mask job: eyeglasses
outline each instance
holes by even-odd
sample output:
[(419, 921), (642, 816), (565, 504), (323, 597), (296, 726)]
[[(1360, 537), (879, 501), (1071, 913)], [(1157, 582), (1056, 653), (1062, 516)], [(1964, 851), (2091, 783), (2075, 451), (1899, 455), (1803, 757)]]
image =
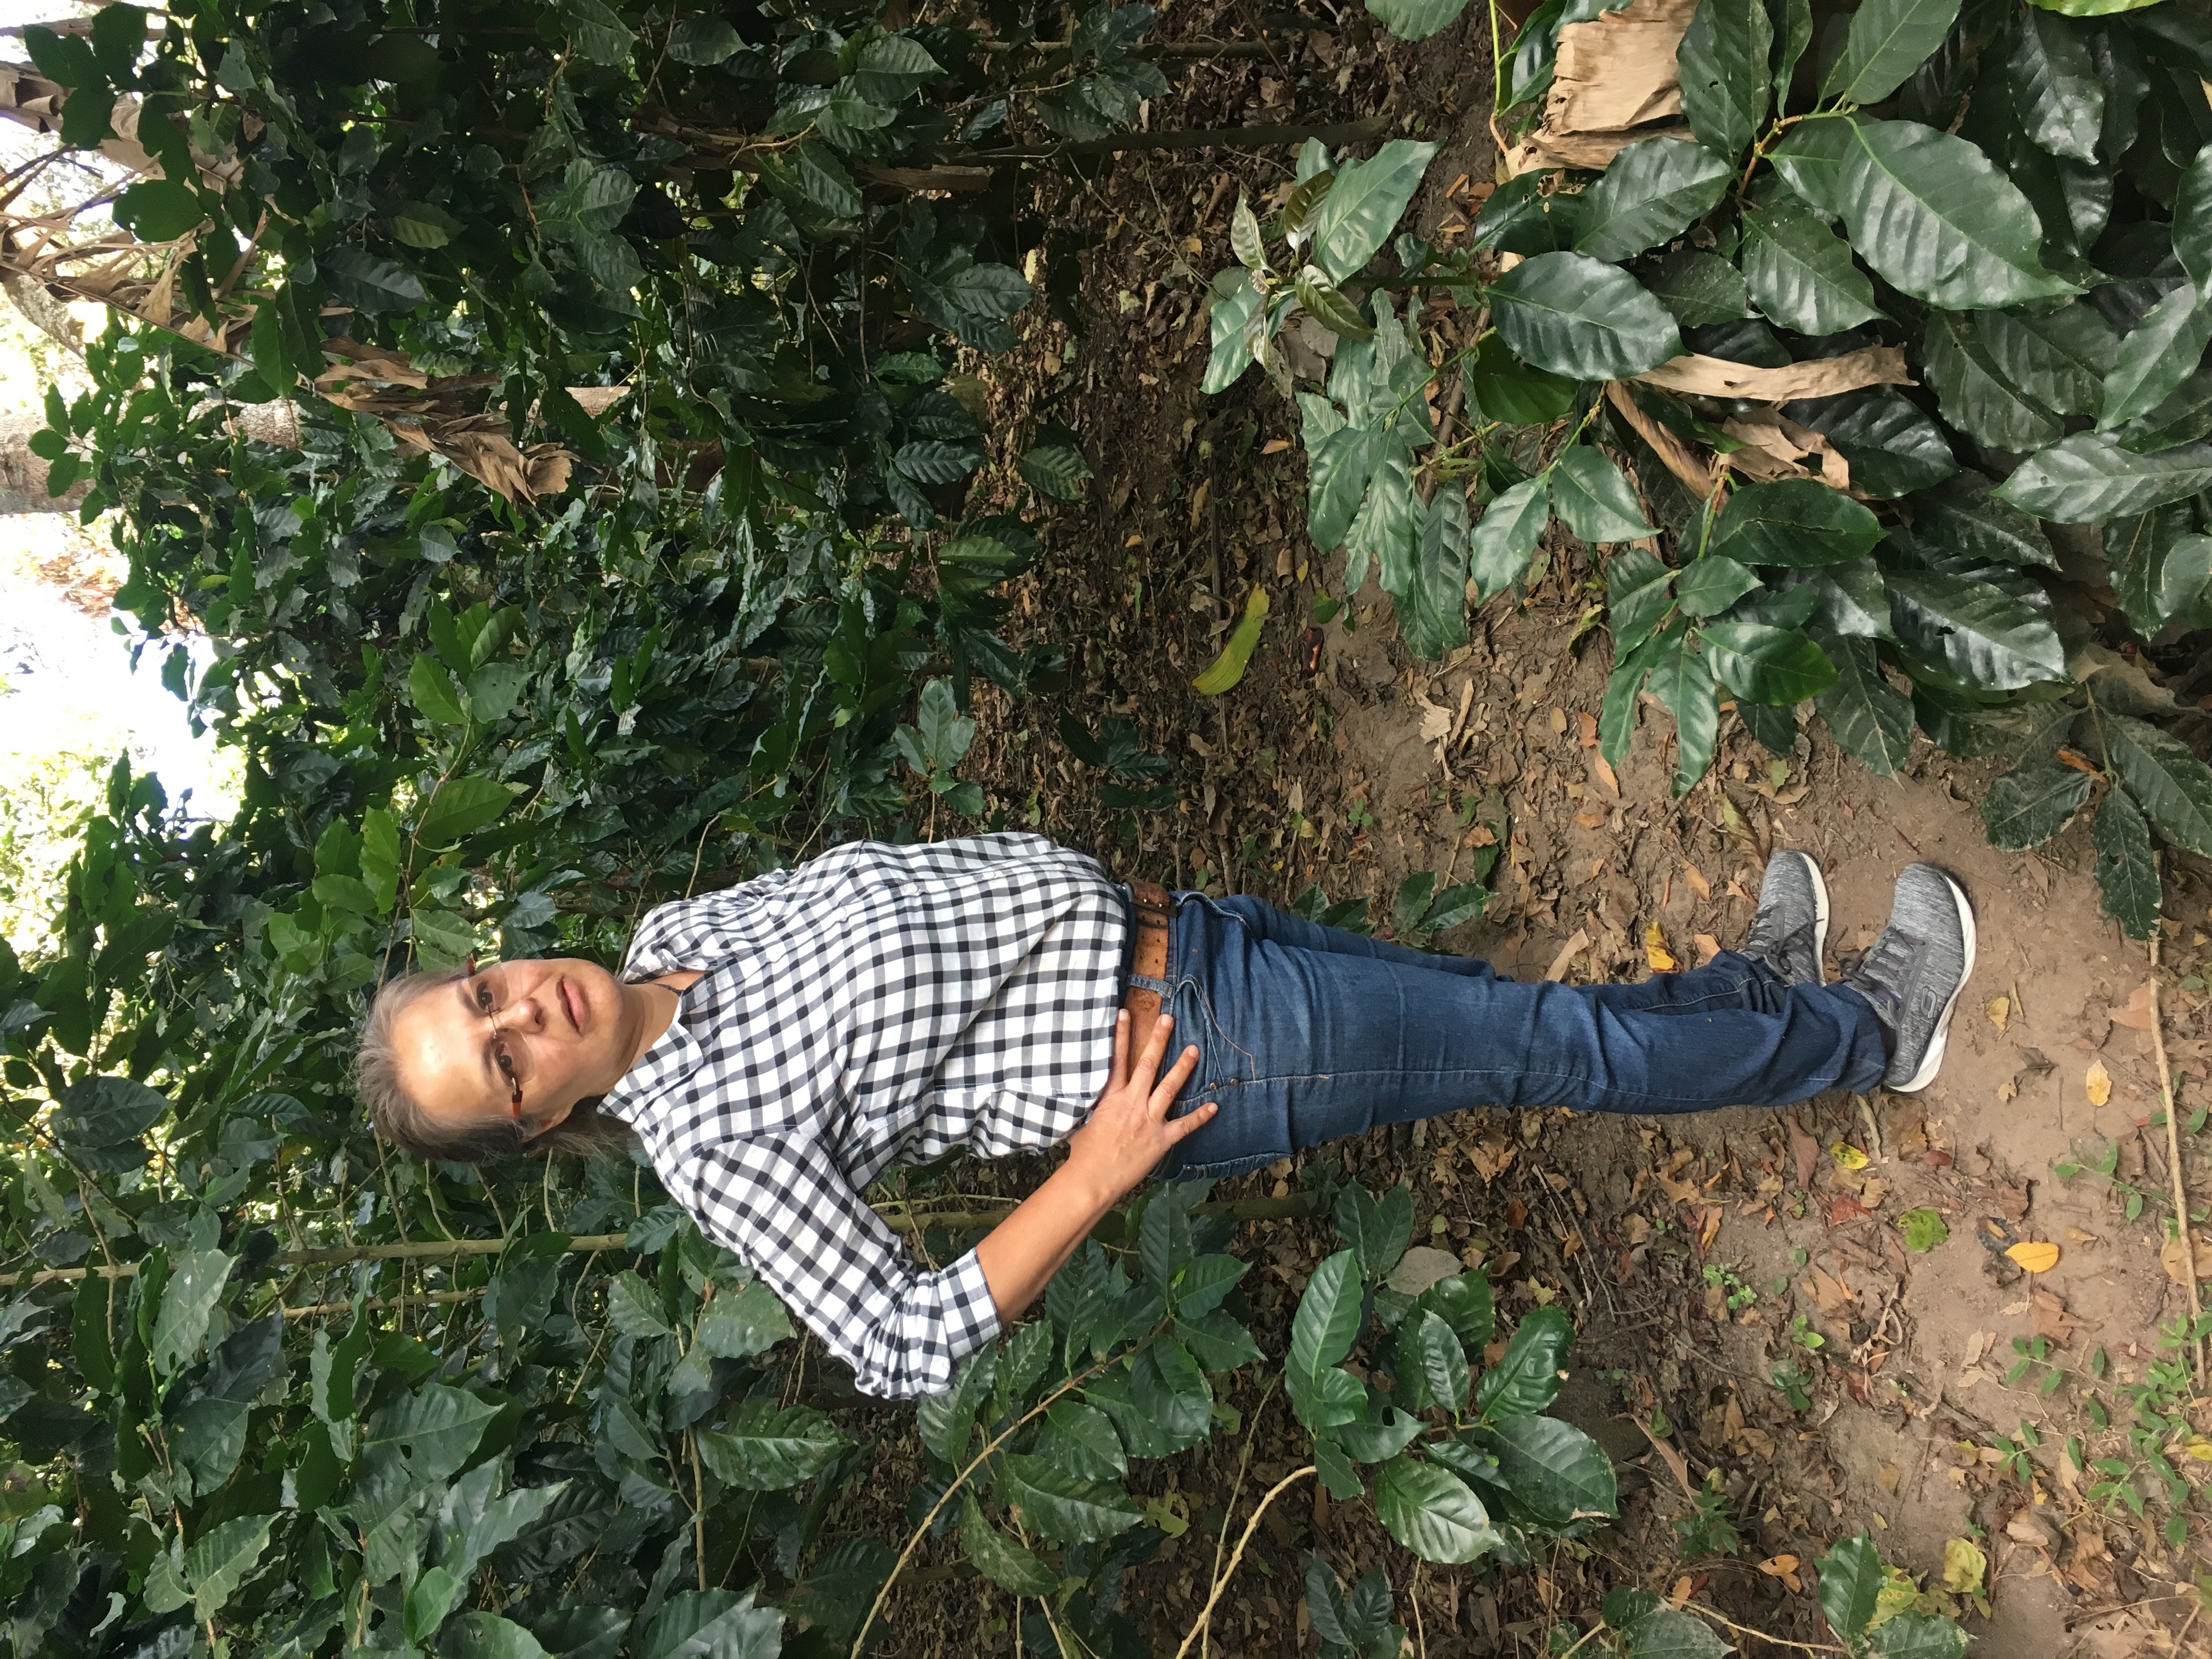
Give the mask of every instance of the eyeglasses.
[(496, 1066), (511, 1091), (511, 1103), (516, 1121), (520, 1121), (524, 1096), (514, 1058), (495, 1021), (500, 1008), (488, 978), (480, 978), (477, 957), (472, 953), (465, 958), (465, 970), (466, 978), (477, 981), (472, 999), (477, 1010), (492, 1021), (492, 1054)]

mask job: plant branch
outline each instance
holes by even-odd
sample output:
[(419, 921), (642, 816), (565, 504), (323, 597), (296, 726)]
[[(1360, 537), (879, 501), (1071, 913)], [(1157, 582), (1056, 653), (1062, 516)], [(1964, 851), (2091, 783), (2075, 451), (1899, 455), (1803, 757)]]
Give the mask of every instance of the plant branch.
[(2193, 1373), (2200, 1393), (2204, 1388), (2206, 1375), (2205, 1342), (2196, 1328), (2201, 1311), (2200, 1287), (2195, 1261), (2195, 1243), (2190, 1232), (2191, 1215), (2182, 1163), (2172, 1076), (2164, 1042), (2159, 977), (2160, 937), (2158, 922), (2154, 920), (2148, 947), (2150, 970), (2149, 1022), (2164, 1115), (2171, 1188), (2175, 1208), (2178, 1235), (2191, 1315), (2191, 1349)]
[(1176, 1659), (1184, 1659), (1193, 1644), (1209, 1628), (1212, 1613), (1231, 1580), (1262, 1516), (1277, 1497), (1301, 1478), (1316, 1474), (1316, 1466), (1307, 1465), (1282, 1478), (1262, 1498), (1252, 1514), (1225, 1568), (1217, 1576), (1207, 1600), (1197, 1620), (1176, 1651)]

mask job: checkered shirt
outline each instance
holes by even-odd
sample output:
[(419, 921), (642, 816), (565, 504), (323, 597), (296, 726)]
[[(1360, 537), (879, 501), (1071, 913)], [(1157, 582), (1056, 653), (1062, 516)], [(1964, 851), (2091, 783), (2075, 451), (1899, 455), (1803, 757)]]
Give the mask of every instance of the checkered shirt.
[(873, 1394), (900, 1397), (945, 1389), (961, 1358), (998, 1335), (998, 1313), (974, 1251), (939, 1272), (921, 1272), (863, 1195), (888, 1164), (927, 1161), (958, 1146), (989, 1157), (1059, 1142), (1083, 1122), (1107, 1081), (1128, 919), (1124, 893), (1091, 859), (1028, 834), (999, 834), (908, 847), (860, 842), (723, 891), (659, 906), (644, 919), (623, 963), (628, 980), (699, 968), (673, 1021), (602, 1103), (635, 1130), (665, 1186), (711, 1238), (741, 1255)]

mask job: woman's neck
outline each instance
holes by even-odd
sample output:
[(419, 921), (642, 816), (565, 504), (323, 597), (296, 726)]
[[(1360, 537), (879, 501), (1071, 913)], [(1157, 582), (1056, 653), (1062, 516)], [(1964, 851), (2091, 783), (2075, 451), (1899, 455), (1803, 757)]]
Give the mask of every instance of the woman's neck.
[(680, 1005), (680, 994), (703, 975), (701, 970), (678, 969), (652, 980), (623, 984), (625, 1023), (631, 1033), (629, 1054), (622, 1070), (626, 1073), (668, 1030)]

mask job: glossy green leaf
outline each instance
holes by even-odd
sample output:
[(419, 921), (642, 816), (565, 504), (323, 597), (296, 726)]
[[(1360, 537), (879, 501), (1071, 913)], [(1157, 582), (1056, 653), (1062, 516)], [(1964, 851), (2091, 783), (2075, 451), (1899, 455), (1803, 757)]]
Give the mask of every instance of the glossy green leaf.
[(1684, 249), (1665, 255), (1644, 278), (1644, 285), (1683, 328), (1695, 327), (1743, 318), (1750, 313), (1747, 286), (1741, 273), (1718, 255), (1694, 249)]
[[(1774, 162), (1791, 187), (1814, 206), (1842, 219), (1854, 250), (1893, 287), (1929, 304), (1955, 311), (2000, 307), (2073, 291), (2070, 284), (2045, 270), (2040, 256), (2041, 228), (2026, 197), (1978, 148), (1962, 139), (1912, 122), (1838, 118), (1803, 122), (1773, 152)], [(1947, 0), (1870, 0), (1854, 18), (1854, 28), (1876, 6), (1920, 12), (1944, 7)]]
[(1326, 1431), (1329, 1438), (1340, 1445), (1350, 1457), (1361, 1462), (1381, 1462), (1396, 1455), (1419, 1437), (1424, 1426), (1420, 1419), (1394, 1405), (1380, 1423), (1361, 1418), (1333, 1426)]
[(926, 1449), (941, 1462), (958, 1468), (969, 1459), (976, 1413), (989, 1395), (996, 1376), (997, 1349), (987, 1346), (969, 1355), (957, 1369), (951, 1389), (921, 1397), (916, 1408), (917, 1430)]
[(1757, 623), (1724, 620), (1702, 625), (1705, 659), (1713, 677), (1737, 696), (1751, 702), (1787, 707), (1820, 696), (1836, 682), (1837, 670), (1817, 645), (1799, 632)]
[(57, 1139), (69, 1148), (106, 1149), (131, 1141), (151, 1128), (167, 1115), (171, 1105), (167, 1097), (139, 1082), (123, 1077), (97, 1075), (80, 1079), (62, 1091), (49, 1127)]
[(1425, 1311), (1410, 1315), (1401, 1322), (1396, 1335), (1396, 1352), (1400, 1380), (1411, 1392), (1404, 1404), (1414, 1411), (1435, 1406), (1455, 1415), (1465, 1404), (1470, 1385), (1468, 1358), (1457, 1335), (1438, 1314)]
[(2191, 495), (2212, 484), (2212, 444), (2191, 443), (2144, 456), (2122, 448), (2106, 434), (2080, 432), (2029, 458), (1996, 493), (1996, 496), (2043, 520), (2067, 523), (2086, 523), (2144, 511)]
[(1384, 583), (1395, 603), (1401, 636), (1417, 658), (1433, 662), (1467, 641), (1466, 599), (1470, 538), (1465, 492), (1456, 483), (1442, 483), (1422, 516), (1418, 555), (1401, 592)]
[(1294, 278), (1294, 289), (1299, 302), (1316, 320), (1338, 335), (1358, 340), (1373, 335), (1374, 330), (1352, 302), (1331, 283), (1319, 268), (1310, 264), (1301, 268)]
[(1627, 145), (1614, 156), (1595, 183), (1583, 192), (1581, 229), (1575, 244), (1577, 251), (1601, 260), (1620, 261), (1677, 235), (1717, 204), (1735, 173), (1730, 163), (1700, 144), (1672, 137), (1653, 137)]
[(1345, 539), (1346, 562), (1343, 586), (1347, 593), (1358, 592), (1371, 567), (1377, 568), (1385, 591), (1406, 592), (1413, 583), (1425, 514), (1414, 487), (1412, 464), (1401, 444), (1395, 442), (1370, 481), (1366, 495)]
[(436, 786), (418, 822), (416, 838), (422, 847), (435, 848), (447, 847), (495, 822), (511, 808), (516, 799), (504, 785), (491, 778), (474, 775), (447, 778)]
[(1928, 314), (1922, 344), (1926, 381), (1936, 392), (1944, 417), (1978, 442), (1992, 449), (2024, 453), (2057, 440), (2064, 427), (2057, 413), (2036, 402), (2010, 380), (1985, 347), (1972, 315), (1932, 309)]
[(1888, 96), (1942, 44), (1958, 15), (1960, 0), (1863, 0), (1852, 14), (1843, 49), (1821, 81), (1822, 95), (1863, 106), (1877, 103)]
[(226, 1520), (206, 1531), (186, 1549), (184, 1559), (185, 1579), (191, 1588), (196, 1615), (202, 1622), (214, 1619), (255, 1570), (268, 1543), (276, 1516), (264, 1515)]
[(1705, 656), (1685, 638), (1674, 641), (1655, 659), (1648, 689), (1674, 720), (1677, 740), (1673, 792), (1677, 799), (1686, 794), (1708, 771), (1717, 746), (1719, 720), (1718, 694)]
[(2124, 789), (2114, 788), (2107, 793), (2092, 823), (2091, 834), (2095, 853), (2094, 872), (2100, 892), (2104, 914), (2119, 923), (2130, 938), (2148, 939), (2157, 923), (2162, 902), (2161, 885), (2148, 819)]
[(1367, 10), (1382, 22), (1391, 33), (1404, 40), (1416, 41), (1426, 39), (1456, 20), (1467, 5), (1468, 0), (1366, 0)]
[(2087, 799), (2094, 779), (2087, 773), (2051, 761), (2031, 760), (1993, 780), (1984, 793), (1979, 809), (1991, 845), (2008, 850), (2021, 850), (2043, 844), (2060, 832)]
[(1481, 1375), (1473, 1400), (1476, 1409), (1495, 1422), (1541, 1412), (1557, 1397), (1573, 1338), (1572, 1325), (1562, 1310), (1542, 1306), (1525, 1316), (1499, 1359)]
[(1772, 28), (1764, 0), (1701, 0), (1677, 51), (1677, 67), (1683, 113), (1699, 143), (1718, 156), (1732, 160), (1746, 150), (1765, 121), (1769, 103)]
[(1379, 427), (1347, 426), (1328, 434), (1310, 455), (1308, 499), (1308, 533), (1316, 548), (1327, 551), (1343, 544), (1370, 484), (1394, 446), (1389, 434)]
[(1778, 193), (1765, 204), (1747, 208), (1741, 218), (1742, 238), (1739, 258), (1750, 296), (1759, 310), (1781, 325), (1810, 336), (1827, 335), (1882, 316), (1875, 305), (1870, 279), (1854, 264), (1850, 246), (1795, 197)]
[(1657, 533), (1655, 527), (1646, 522), (1634, 490), (1618, 467), (1594, 446), (1578, 443), (1565, 450), (1554, 463), (1550, 477), (1551, 501), (1554, 510), (1575, 533), (1590, 545), (1635, 540)]
[(2010, 690), (2064, 677), (2064, 652), (2047, 615), (1992, 582), (1943, 570), (1893, 568), (1887, 572), (1892, 597), (1892, 620), (1899, 641), (1963, 684), (1981, 690)]
[(1874, 1629), (1869, 1653), (1876, 1659), (1963, 1659), (1968, 1650), (1969, 1635), (1957, 1620), (1940, 1614), (1906, 1612), (1895, 1614)]
[(2120, 342), (2114, 366), (2104, 382), (2097, 429), (2106, 431), (2156, 409), (2197, 369), (2212, 339), (2212, 304), (2202, 301), (2195, 289), (2184, 286), (2171, 292)]
[(1565, 415), (1573, 407), (1576, 382), (1532, 367), (1516, 358), (1500, 337), (1492, 332), (1485, 336), (1462, 372), (1467, 397), (1485, 418), (1512, 424), (1545, 424)]
[(1843, 563), (1864, 556), (1881, 539), (1882, 529), (1870, 509), (1840, 491), (1810, 479), (1789, 479), (1745, 485), (1734, 491), (1715, 521), (1708, 550), (1747, 565), (1803, 567)]
[(1392, 139), (1366, 161), (1349, 162), (1336, 170), (1336, 180), (1311, 216), (1313, 259), (1334, 283), (1343, 283), (1361, 271), (1385, 242), (1404, 213), (1437, 146), (1432, 143)]
[[(1318, 1266), (1303, 1294), (1293, 1322), (1285, 1376), (1293, 1403), (1308, 1426), (1316, 1428), (1356, 1418), (1364, 1397), (1350, 1375), (1335, 1370), (1350, 1353), (1361, 1325), (1363, 1297), (1357, 1252), (1346, 1249), (1328, 1257)], [(1352, 1384), (1357, 1399), (1348, 1401), (1336, 1376)]]
[(2135, 717), (2109, 712), (2103, 716), (2102, 726), (2109, 763), (2151, 823), (2175, 844), (2200, 855), (2212, 855), (2212, 773), (2181, 740)]
[(1421, 1292), (1415, 1305), (1423, 1310), (1436, 1312), (1445, 1320), (1468, 1348), (1479, 1353), (1491, 1338), (1494, 1323), (1493, 1295), (1486, 1269), (1480, 1268), (1441, 1279)]
[(1500, 337), (1519, 357), (1544, 370), (1575, 380), (1601, 380), (1631, 377), (1682, 352), (1678, 326), (1658, 301), (1618, 267), (1578, 252), (1553, 252), (1525, 259), (1490, 289), (1493, 319)]
[(757, 1395), (747, 1397), (730, 1417), (726, 1429), (699, 1429), (696, 1437), (700, 1458), (720, 1480), (748, 1491), (776, 1491), (796, 1486), (820, 1474), (850, 1443), (835, 1423), (821, 1412), (803, 1405), (778, 1410), (773, 1398)]
[(1915, 404), (1895, 392), (1885, 389), (1855, 392), (1832, 398), (1784, 405), (1783, 414), (1824, 434), (1849, 462), (1854, 490), (1878, 499), (1893, 499), (1936, 484), (1958, 472), (1958, 464), (1942, 428)]
[(116, 221), (131, 230), (141, 241), (164, 244), (182, 238), (207, 220), (208, 213), (197, 194), (184, 184), (165, 179), (152, 179), (131, 185), (117, 195), (112, 211)]
[(1728, 556), (1711, 553), (1683, 567), (1675, 585), (1675, 596), (1685, 614), (1701, 619), (1722, 613), (1760, 584), (1757, 574)]
[(528, 1630), (503, 1616), (473, 1609), (448, 1620), (440, 1633), (437, 1650), (445, 1659), (547, 1659), (547, 1650)]
[(1584, 1516), (1609, 1516), (1617, 1512), (1618, 1493), (1613, 1463), (1602, 1448), (1585, 1431), (1550, 1416), (1528, 1415), (1500, 1421), (1483, 1443), (1498, 1458), (1500, 1476), (1516, 1500), (1548, 1524), (1563, 1524)]
[(1066, 1474), (1079, 1480), (1098, 1482), (1123, 1479), (1127, 1471), (1127, 1455), (1109, 1417), (1097, 1407), (1064, 1397), (1050, 1405), (1035, 1444), (1036, 1453)]
[(1873, 1541), (1863, 1533), (1837, 1543), (1817, 1564), (1820, 1603), (1832, 1631), (1841, 1639), (1851, 1643), (1860, 1637), (1874, 1616), (1887, 1577)]
[(1471, 532), (1471, 574), (1480, 599), (1487, 600), (1521, 579), (1537, 551), (1542, 533), (1550, 519), (1548, 474), (1540, 474), (1504, 490), (1489, 504)]
[(2052, 312), (1983, 310), (1972, 313), (1976, 334), (1999, 371), (2028, 398), (2062, 415), (2094, 414), (2101, 402), (2104, 382), (2117, 360), (2120, 336), (2089, 303), (2076, 300)]
[(1693, 1613), (1658, 1604), (1620, 1625), (1624, 1659), (1727, 1659), (1737, 1650)]
[(1944, 550), (1982, 562), (2057, 569), (2057, 561), (2039, 520), (1991, 492), (1990, 481), (1978, 473), (1964, 472), (1913, 497), (1914, 532), (1923, 541)]
[[(1091, 468), (1079, 451), (1065, 444), (1046, 444), (1031, 448), (1018, 457), (1016, 466), (1022, 477), (1041, 494), (1054, 500), (1073, 501), (1080, 495), (1082, 483), (1091, 476)], [(961, 466), (962, 476), (968, 468)]]
[(1402, 1454), (1381, 1465), (1373, 1477), (1376, 1516), (1394, 1539), (1423, 1559), (1443, 1564), (1462, 1564), (1481, 1559), (1501, 1541), (1479, 1498), (1457, 1475)]
[(1025, 1527), (1054, 1541), (1066, 1544), (1099, 1542), (1119, 1534), (1144, 1518), (1144, 1513), (1117, 1485), (1085, 1481), (1066, 1474), (1036, 1455), (1009, 1453), (1003, 1457), (1001, 1483), (1007, 1503), (1018, 1511)]
[(1838, 672), (1835, 683), (1815, 698), (1816, 708), (1839, 744), (1877, 776), (1893, 776), (1909, 761), (1914, 720), (1911, 700), (1893, 687), (1881, 673), (1876, 647), (1870, 639), (1829, 635), (1816, 640)]
[(1231, 217), (1231, 239), (1232, 252), (1243, 265), (1255, 271), (1266, 270), (1268, 264), (1264, 239), (1256, 216), (1250, 206), (1245, 191), (1240, 188)]
[(996, 1530), (987, 1520), (971, 1492), (963, 1494), (961, 1538), (964, 1553), (982, 1576), (1008, 1593), (1018, 1596), (1044, 1596), (1058, 1588), (1059, 1579), (1030, 1550)]
[(2092, 59), (2087, 34), (2058, 16), (2031, 6), (2017, 13), (2007, 64), (2011, 94), (2021, 127), (2029, 140), (2045, 151), (2086, 163), (2095, 163), (2103, 123), (2104, 88)]
[(720, 1587), (702, 1591), (682, 1590), (668, 1597), (635, 1649), (639, 1659), (774, 1659), (781, 1646), (783, 1616), (780, 1610), (754, 1605), (755, 1591), (750, 1588), (741, 1595)]
[(1248, 340), (1248, 331), (1266, 305), (1266, 297), (1245, 269), (1236, 265), (1218, 273), (1209, 288), (1210, 356), (1200, 386), (1202, 394), (1212, 395), (1229, 389), (1255, 362)]
[(204, 1342), (214, 1309), (235, 1262), (233, 1257), (216, 1249), (183, 1251), (173, 1260), (148, 1346), (149, 1357), (157, 1374), (169, 1376), (197, 1358)]
[(1632, 650), (1647, 638), (1665, 615), (1672, 601), (1671, 586), (1677, 573), (1642, 546), (1618, 548), (1606, 562), (1605, 575), (1610, 624), (1618, 649)]

